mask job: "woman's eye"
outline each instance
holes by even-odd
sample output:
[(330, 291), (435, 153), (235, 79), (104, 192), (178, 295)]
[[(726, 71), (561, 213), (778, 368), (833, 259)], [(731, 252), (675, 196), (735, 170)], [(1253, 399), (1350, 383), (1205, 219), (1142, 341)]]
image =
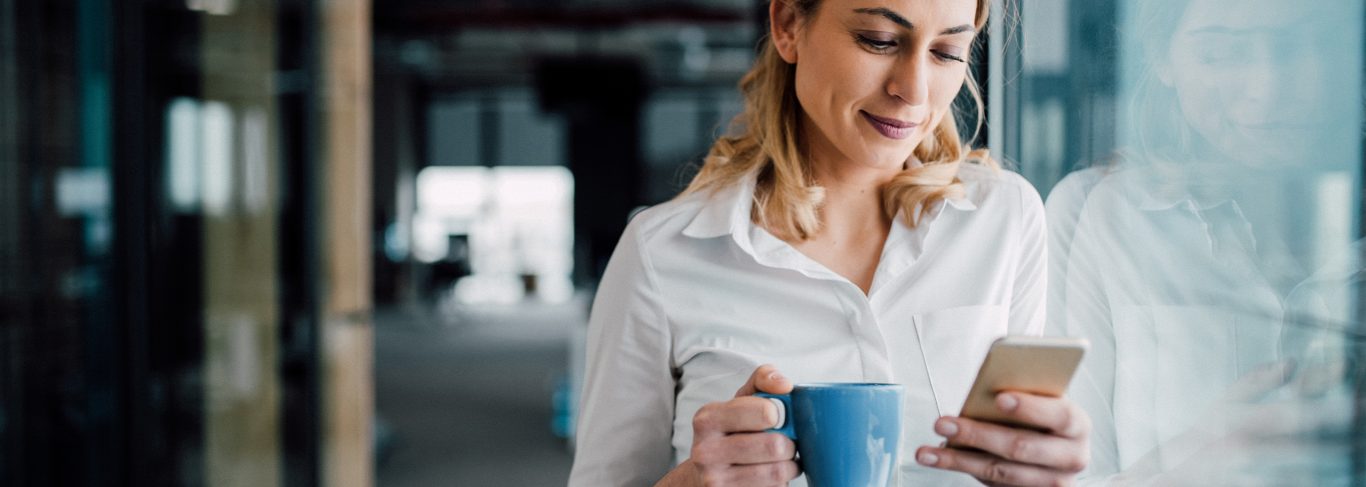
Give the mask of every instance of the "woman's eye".
[(1253, 61), (1254, 56), (1246, 44), (1238, 46), (1231, 44), (1212, 43), (1197, 50), (1197, 58), (1201, 64), (1218, 67), (1225, 67), (1246, 65)]
[(962, 57), (941, 51), (933, 51), (934, 55), (942, 60), (948, 61), (961, 62), (959, 63), (967, 62)]
[(857, 42), (876, 52), (883, 52), (891, 49), (897, 46), (896, 41), (875, 39), (864, 35), (858, 34), (856, 37)]

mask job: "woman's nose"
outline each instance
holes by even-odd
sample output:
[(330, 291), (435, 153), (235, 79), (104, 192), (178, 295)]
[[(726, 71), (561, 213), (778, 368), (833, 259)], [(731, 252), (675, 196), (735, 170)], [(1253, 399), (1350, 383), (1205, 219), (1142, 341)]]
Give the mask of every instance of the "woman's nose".
[(928, 81), (928, 53), (919, 53), (900, 60), (892, 72), (887, 89), (889, 94), (901, 99), (906, 103), (913, 106), (927, 103), (929, 94)]

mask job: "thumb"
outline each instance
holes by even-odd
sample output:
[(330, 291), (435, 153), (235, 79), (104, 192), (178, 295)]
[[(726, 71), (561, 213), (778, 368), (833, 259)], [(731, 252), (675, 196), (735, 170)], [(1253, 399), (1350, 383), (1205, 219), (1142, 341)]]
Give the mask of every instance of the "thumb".
[(736, 393), (735, 397), (750, 396), (760, 392), (774, 394), (786, 394), (792, 391), (793, 386), (790, 380), (780, 373), (773, 364), (764, 364), (755, 369), (747, 381)]
[(1276, 389), (1288, 383), (1297, 365), (1294, 361), (1287, 359), (1260, 367), (1242, 376), (1225, 391), (1223, 397), (1225, 403), (1249, 403), (1260, 401)]

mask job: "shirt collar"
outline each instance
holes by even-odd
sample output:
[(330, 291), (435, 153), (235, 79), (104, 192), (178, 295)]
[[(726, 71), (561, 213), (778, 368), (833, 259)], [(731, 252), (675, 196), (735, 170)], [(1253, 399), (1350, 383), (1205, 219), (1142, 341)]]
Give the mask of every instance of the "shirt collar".
[(1203, 212), (1217, 208), (1229, 203), (1237, 204), (1227, 195), (1217, 191), (1205, 191), (1205, 196), (1200, 196), (1191, 188), (1180, 183), (1177, 177), (1162, 174), (1158, 168), (1143, 166), (1113, 173), (1109, 177), (1122, 189), (1122, 193), (1136, 209), (1149, 212), (1157, 212), (1178, 209), (1194, 212)]
[(738, 184), (728, 185), (713, 191), (709, 194), (701, 210), (683, 231), (684, 235), (695, 238), (712, 238), (739, 233), (750, 220), (750, 214), (753, 203), (755, 175), (745, 176)]
[(945, 201), (947, 205), (961, 211), (974, 211), (979, 208), (969, 199), (965, 196), (958, 196), (951, 198), (946, 198)]
[(1208, 199), (1198, 198), (1186, 191), (1174, 191), (1166, 192), (1158, 190), (1146, 190), (1138, 192), (1135, 196), (1136, 205), (1140, 210), (1152, 212), (1169, 210), (1179, 207), (1192, 211), (1207, 211), (1233, 202), (1231, 198), (1224, 197)]
[[(751, 223), (751, 215), (757, 175), (751, 174), (734, 184), (715, 190), (709, 194), (701, 210), (683, 231), (684, 235), (694, 238), (712, 238), (728, 235), (748, 235), (747, 229)], [(933, 220), (942, 210), (944, 205), (960, 211), (974, 211), (979, 208), (965, 195), (944, 199), (946, 204), (931, 210), (925, 221)], [(902, 218), (900, 211), (897, 216), (898, 220)]]

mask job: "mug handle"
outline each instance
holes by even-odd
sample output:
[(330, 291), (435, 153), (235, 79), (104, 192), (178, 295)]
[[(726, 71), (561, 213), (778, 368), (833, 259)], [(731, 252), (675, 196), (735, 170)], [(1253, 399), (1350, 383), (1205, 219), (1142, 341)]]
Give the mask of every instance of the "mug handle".
[(796, 440), (796, 436), (791, 413), (791, 398), (789, 394), (778, 395), (765, 393), (756, 393), (755, 396), (768, 399), (774, 403), (778, 410), (779, 414), (778, 427), (766, 429), (765, 432), (773, 432), (782, 434), (792, 440)]

